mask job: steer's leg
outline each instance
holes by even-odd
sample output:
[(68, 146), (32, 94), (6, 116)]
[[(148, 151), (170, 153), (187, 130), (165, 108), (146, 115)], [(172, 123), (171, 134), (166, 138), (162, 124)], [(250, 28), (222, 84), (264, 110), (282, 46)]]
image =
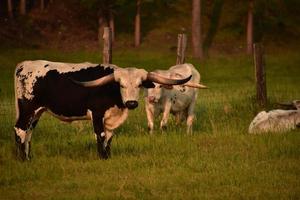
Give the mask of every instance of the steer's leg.
[(197, 94), (196, 93), (193, 97), (193, 99), (188, 108), (187, 113), (187, 122), (186, 120), (187, 126), (187, 133), (190, 134), (192, 133), (192, 126), (194, 119), (195, 115), (194, 114), (195, 105), (196, 105)]
[(14, 129), (15, 129), (15, 134), (16, 152), (17, 156), (23, 160), (29, 160), (30, 158), (31, 137), (33, 128), (36, 126), (37, 122), (43, 111), (42, 109), (36, 109), (35, 111), (34, 106), (31, 105), (31, 104), (24, 102), (20, 100), (18, 103), (18, 109), (19, 115), (16, 122)]
[(167, 99), (164, 105), (163, 116), (161, 121), (160, 126), (161, 129), (165, 129), (166, 127), (166, 126), (169, 116), (172, 104), (172, 103), (170, 99)]
[(105, 139), (104, 144), (107, 156), (110, 157), (111, 155), (111, 144), (113, 136), (113, 132), (111, 131), (106, 130), (105, 133)]
[(93, 125), (94, 131), (97, 137), (97, 144), (98, 154), (101, 160), (102, 159), (107, 159), (109, 157), (108, 153), (106, 149), (106, 145), (107, 145), (105, 141), (105, 134), (103, 126), (103, 116), (99, 115), (92, 114)]

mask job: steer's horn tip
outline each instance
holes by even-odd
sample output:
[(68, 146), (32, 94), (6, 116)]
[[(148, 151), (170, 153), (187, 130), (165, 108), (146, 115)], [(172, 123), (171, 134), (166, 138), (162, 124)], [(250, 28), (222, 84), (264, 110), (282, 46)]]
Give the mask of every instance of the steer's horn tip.
[(198, 88), (205, 89), (209, 89), (209, 87), (205, 85), (201, 84), (199, 84), (200, 87)]

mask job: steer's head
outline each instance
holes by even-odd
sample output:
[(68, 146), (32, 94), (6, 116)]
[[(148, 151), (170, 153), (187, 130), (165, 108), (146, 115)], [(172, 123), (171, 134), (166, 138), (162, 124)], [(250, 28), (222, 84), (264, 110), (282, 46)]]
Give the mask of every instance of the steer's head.
[(84, 82), (80, 82), (74, 81), (85, 87), (99, 87), (103, 85), (115, 82), (119, 83), (120, 87), (120, 91), (122, 98), (123, 103), (127, 108), (132, 109), (136, 108), (138, 105), (139, 92), (141, 87), (147, 88), (151, 88), (155, 87), (154, 83), (157, 83), (170, 86), (173, 85), (181, 84), (185, 83), (191, 79), (191, 76), (181, 79), (172, 79), (165, 77), (153, 72), (148, 72), (144, 69), (130, 68), (116, 68), (113, 73), (95, 80), (91, 81)]

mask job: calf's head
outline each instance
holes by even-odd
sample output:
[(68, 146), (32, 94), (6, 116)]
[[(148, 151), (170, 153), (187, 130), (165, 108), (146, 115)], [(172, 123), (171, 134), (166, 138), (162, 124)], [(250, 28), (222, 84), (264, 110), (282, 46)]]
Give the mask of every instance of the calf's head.
[(191, 76), (181, 79), (173, 79), (167, 78), (153, 72), (148, 72), (144, 69), (130, 68), (116, 68), (112, 74), (108, 75), (92, 81), (82, 82), (76, 82), (85, 87), (99, 87), (103, 85), (115, 82), (119, 83), (120, 87), (120, 91), (122, 98), (123, 103), (127, 108), (132, 109), (136, 108), (138, 105), (139, 92), (141, 87), (148, 88), (153, 88), (155, 87), (154, 83), (157, 83), (168, 86), (174, 85), (181, 84), (185, 83), (191, 79)]
[[(156, 103), (158, 103), (162, 96), (164, 90), (170, 90), (172, 89), (184, 92), (186, 87), (202, 89), (207, 89), (208, 87), (202, 84), (197, 83), (190, 81), (187, 82), (179, 85), (179, 84), (175, 86), (171, 85), (167, 85), (156, 83), (154, 83), (155, 87), (151, 88), (148, 88), (145, 92), (145, 96), (146, 96), (148, 101), (153, 104)], [(173, 77), (171, 76), (171, 78), (175, 78)], [(178, 75), (176, 78), (178, 79)], [(182, 79), (182, 76), (181, 77)]]

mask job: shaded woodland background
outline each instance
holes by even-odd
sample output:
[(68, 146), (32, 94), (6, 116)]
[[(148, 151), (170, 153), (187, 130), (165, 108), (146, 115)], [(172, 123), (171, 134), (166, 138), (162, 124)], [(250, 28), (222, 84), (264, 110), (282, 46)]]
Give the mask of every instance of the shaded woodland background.
[[(294, 0), (38, 0), (0, 0), (0, 7), (0, 199), (62, 199), (247, 199), (300, 199), (300, 129), (281, 134), (248, 135), (249, 124), (260, 110), (255, 99), (255, 83), (253, 58), (251, 49), (252, 43), (261, 42), (265, 48), (265, 60), (267, 79), (268, 110), (278, 108), (278, 102), (287, 102), (294, 99), (299, 99), (300, 49), (300, 0)], [(193, 135), (185, 135), (186, 124), (177, 125), (171, 116), (167, 132), (161, 132), (157, 126), (152, 138), (148, 133), (144, 103), (142, 99), (138, 108), (131, 111), (125, 123), (115, 131), (112, 147), (112, 158), (106, 161), (98, 160), (96, 143), (90, 121), (80, 121), (70, 124), (63, 123), (45, 112), (33, 133), (32, 144), (33, 159), (29, 162), (19, 162), (15, 157), (15, 144), (13, 127), (15, 123), (15, 106), (13, 76), (16, 64), (24, 60), (47, 60), (73, 63), (86, 61), (97, 63), (102, 61), (102, 28), (107, 25), (114, 27), (113, 63), (122, 67), (134, 67), (143, 68), (149, 71), (168, 68), (176, 63), (177, 34), (185, 32), (188, 37), (186, 60), (196, 66), (201, 74), (201, 82), (211, 89), (199, 91)], [(161, 118), (157, 118), (156, 126)]]
[[(192, 37), (199, 28), (192, 25), (193, 7), (195, 10), (195, 2), (201, 3), (198, 18), (200, 26), (200, 40), (198, 45), (203, 55), (193, 53), (194, 57), (204, 57), (216, 53), (242, 53), (247, 51), (247, 22), (249, 22), (249, 12), (253, 3), (253, 31), (252, 42), (261, 42), (271, 50), (299, 47), (300, 25), (300, 0), (251, 0), (247, 1), (223, 0), (193, 0), (90, 0), (1, 0), (0, 5), (0, 48), (27, 48), (56, 49), (70, 51), (82, 49), (90, 51), (97, 51), (100, 47), (102, 30), (105, 25), (114, 28), (114, 48), (130, 48), (142, 46), (146, 48), (176, 50), (177, 34), (184, 32), (188, 34), (188, 51), (195, 51), (191, 43), (195, 41)], [(137, 15), (140, 11), (140, 35), (137, 31)]]

